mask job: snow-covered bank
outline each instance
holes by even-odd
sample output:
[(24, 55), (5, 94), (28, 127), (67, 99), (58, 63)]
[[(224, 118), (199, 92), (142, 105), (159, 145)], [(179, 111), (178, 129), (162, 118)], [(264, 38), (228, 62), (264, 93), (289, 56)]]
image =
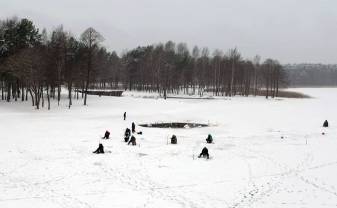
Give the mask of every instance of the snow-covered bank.
[[(274, 99), (236, 97), (231, 99), (197, 100), (175, 99), (146, 99), (134, 97), (106, 97), (88, 96), (89, 107), (82, 106), (82, 102), (76, 102), (70, 110), (65, 107), (66, 102), (62, 108), (52, 107), (51, 111), (43, 110), (33, 110), (29, 103), (11, 104), (0, 102), (0, 207), (96, 207), (259, 207), (314, 207), (337, 207), (337, 155), (336, 151), (337, 141), (337, 89), (295, 89), (313, 97), (313, 99)], [(122, 141), (125, 128), (130, 127), (132, 122), (145, 123), (165, 121), (188, 121), (213, 124), (206, 128), (180, 129), (155, 129), (138, 127), (144, 134), (137, 138), (138, 146), (128, 146)], [(99, 136), (103, 136), (105, 130), (110, 130), (112, 139), (103, 142), (105, 149), (112, 152), (102, 155), (95, 155), (91, 153), (98, 146)], [(204, 146), (208, 147), (212, 159), (208, 161), (195, 158)], [(178, 136), (178, 145), (167, 145), (167, 137), (173, 134)], [(205, 144), (205, 138), (209, 132), (213, 135), (216, 144)], [(329, 120), (331, 126), (327, 129), (320, 128), (325, 119)], [(128, 113), (127, 121), (122, 120), (124, 110)]]

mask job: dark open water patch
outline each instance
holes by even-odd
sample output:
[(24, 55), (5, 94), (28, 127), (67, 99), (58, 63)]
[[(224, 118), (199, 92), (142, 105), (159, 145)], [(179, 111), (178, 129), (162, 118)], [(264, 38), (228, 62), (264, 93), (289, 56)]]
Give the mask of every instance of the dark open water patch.
[(181, 122), (168, 122), (164, 123), (155, 123), (143, 124), (139, 124), (139, 126), (153, 128), (193, 128), (208, 127), (208, 125), (206, 124), (197, 123)]

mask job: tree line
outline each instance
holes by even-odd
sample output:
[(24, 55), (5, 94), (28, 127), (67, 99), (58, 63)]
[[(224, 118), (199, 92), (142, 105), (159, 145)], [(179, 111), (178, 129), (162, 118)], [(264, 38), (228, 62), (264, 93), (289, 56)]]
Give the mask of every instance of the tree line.
[(151, 92), (157, 92), (165, 98), (170, 93), (200, 94), (211, 93), (217, 96), (256, 95), (261, 91), (267, 97), (277, 97), (279, 88), (286, 85), (286, 74), (282, 67), (277, 60), (268, 59), (261, 63), (258, 55), (252, 60), (244, 59), (236, 48), (229, 50), (225, 53), (216, 49), (212, 54), (208, 48), (200, 48), (196, 46), (190, 51), (185, 43), (175, 43), (171, 41), (137, 48), (128, 51), (119, 56), (116, 52), (108, 50), (101, 44), (104, 40), (103, 36), (92, 27), (88, 28), (77, 38), (70, 32), (59, 26), (49, 33), (44, 28), (41, 32), (30, 19), (9, 18), (4, 20), (0, 20), (0, 76), (1, 100), (12, 101), (25, 101), (30, 100), (37, 109), (47, 106), (50, 110), (50, 99), (56, 100), (60, 104), (62, 88), (67, 90), (70, 109), (73, 99), (83, 99), (83, 104), (87, 104), (87, 90), (95, 88), (110, 89), (137, 90)]
[(208, 48), (200, 48), (196, 46), (190, 51), (185, 43), (174, 44), (171, 40), (164, 44), (159, 44), (143, 47), (139, 47), (128, 52), (121, 57), (121, 61), (124, 68), (122, 71), (124, 89), (158, 92), (165, 98), (168, 93), (173, 93), (198, 94), (201, 96), (206, 92), (211, 93), (216, 96), (231, 96), (240, 95), (244, 96), (253, 95), (257, 95), (258, 91), (262, 92), (267, 97), (277, 97), (279, 88), (286, 86), (286, 74), (279, 62), (277, 60), (269, 59), (260, 64), (260, 57), (256, 56), (253, 60), (244, 59), (236, 48), (230, 50), (226, 53), (216, 49), (211, 55)]

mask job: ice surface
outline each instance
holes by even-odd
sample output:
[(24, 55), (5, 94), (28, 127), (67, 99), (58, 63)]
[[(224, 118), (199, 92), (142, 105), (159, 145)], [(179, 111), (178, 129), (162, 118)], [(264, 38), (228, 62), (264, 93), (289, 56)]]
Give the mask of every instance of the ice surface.
[[(337, 207), (337, 89), (295, 89), (315, 97), (311, 99), (272, 99), (235, 97), (231, 99), (194, 100), (182, 99), (169, 99), (165, 100), (149, 95), (144, 99), (141, 94), (123, 97), (108, 97), (88, 96), (88, 107), (75, 100), (74, 105), (70, 110), (66, 108), (67, 100), (58, 108), (54, 102), (51, 110), (34, 110), (29, 103), (21, 103), (11, 104), (0, 101), (0, 208), (7, 208), (33, 208), (126, 207), (181, 207), (192, 208), (254, 207), (258, 208), (295, 207)], [(136, 131), (142, 131), (144, 135), (136, 135), (138, 146), (128, 146), (122, 141), (125, 127), (131, 128), (131, 122), (140, 123), (169, 122), (180, 121), (204, 123), (210, 123), (211, 127), (184, 129), (158, 129), (136, 127)], [(211, 159), (198, 159), (197, 157), (204, 145), (208, 147)], [(103, 142), (107, 154), (96, 155), (91, 153), (98, 147), (98, 142)], [(178, 137), (178, 145), (166, 145), (172, 133)], [(106, 129), (111, 132), (111, 140), (99, 141)], [(206, 144), (205, 140), (209, 132), (214, 137), (214, 144)], [(327, 130), (321, 127), (326, 118), (331, 124)], [(128, 117), (123, 122), (123, 114), (126, 110)]]

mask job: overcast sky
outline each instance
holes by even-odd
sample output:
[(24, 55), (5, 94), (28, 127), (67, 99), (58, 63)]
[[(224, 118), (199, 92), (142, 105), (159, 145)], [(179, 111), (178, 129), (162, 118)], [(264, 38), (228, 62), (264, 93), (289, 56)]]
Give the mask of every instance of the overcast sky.
[(130, 49), (140, 45), (144, 45), (172, 40), (176, 42), (186, 42), (191, 49), (195, 44), (201, 47), (207, 46), (211, 49), (220, 49), (225, 52), (230, 48), (237, 47), (246, 59), (258, 54), (265, 58), (271, 57), (280, 60), (282, 64), (305, 62), (337, 63), (337, 0), (28, 0), (0, 0), (0, 18), (2, 19), (16, 15), (21, 18), (26, 17), (32, 19), (38, 27), (50, 30), (61, 24), (77, 36), (88, 27), (92, 26), (105, 37), (104, 45), (111, 50), (115, 50), (120, 53), (125, 49)]

